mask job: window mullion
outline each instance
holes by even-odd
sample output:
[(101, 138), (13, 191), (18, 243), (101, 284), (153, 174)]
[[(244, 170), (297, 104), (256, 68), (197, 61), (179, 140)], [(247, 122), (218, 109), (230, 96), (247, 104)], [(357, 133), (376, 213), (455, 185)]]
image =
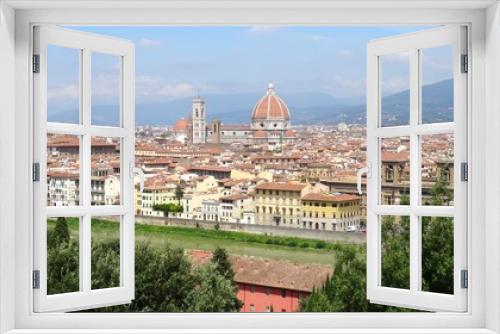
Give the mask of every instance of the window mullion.
[(419, 204), (421, 164), (420, 159), (419, 137), (416, 131), (420, 118), (420, 96), (419, 49), (412, 49), (410, 52), (410, 124), (411, 131), (410, 136), (410, 204), (411, 211), (410, 218), (410, 291), (419, 291), (421, 286), (421, 264), (420, 221), (419, 217), (415, 214), (414, 210)]
[(80, 262), (81, 270), (80, 279), (82, 286), (82, 291), (86, 292), (91, 290), (91, 218), (89, 209), (91, 204), (91, 136), (88, 131), (90, 126), (91, 112), (91, 51), (88, 49), (83, 49), (82, 56), (82, 73), (81, 77), (82, 97), (82, 123), (86, 133), (82, 136), (81, 153), (81, 162), (80, 160), (82, 178), (80, 187), (82, 192), (82, 204), (85, 210), (85, 213), (82, 219), (80, 239)]

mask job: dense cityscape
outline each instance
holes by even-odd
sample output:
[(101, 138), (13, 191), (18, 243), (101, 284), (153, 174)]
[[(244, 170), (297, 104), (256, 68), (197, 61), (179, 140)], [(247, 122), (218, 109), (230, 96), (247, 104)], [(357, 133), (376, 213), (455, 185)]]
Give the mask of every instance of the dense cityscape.
[[(323, 240), (339, 240), (345, 236), (363, 242), (366, 216), (366, 196), (357, 193), (356, 171), (366, 165), (366, 130), (364, 124), (306, 125), (293, 124), (293, 112), (270, 83), (266, 92), (249, 110), (249, 124), (225, 124), (210, 117), (210, 107), (201, 96), (193, 97), (191, 110), (180, 116), (176, 124), (163, 126), (140, 126), (136, 128), (135, 161), (145, 174), (144, 191), (139, 193), (139, 178), (135, 179), (136, 188), (134, 208), (138, 223), (194, 227), (211, 227), (226, 231), (238, 230), (280, 236), (293, 236)], [(289, 312), (298, 310), (299, 300), (321, 284), (333, 271), (331, 265), (295, 263), (273, 259), (264, 259), (231, 254), (239, 298), (244, 301), (241, 311), (247, 312), (278, 311)], [(80, 145), (78, 136), (50, 134), (48, 138), (47, 206), (79, 205)], [(120, 205), (120, 176), (122, 172), (120, 158), (120, 141), (115, 138), (92, 138), (92, 159), (91, 196), (93, 205)], [(410, 166), (409, 137), (387, 139), (381, 140), (381, 204), (400, 204), (402, 197), (409, 195)], [(439, 179), (453, 186), (453, 138), (451, 134), (423, 136), (421, 140), (421, 189), (422, 201), (427, 204), (433, 187)], [(212, 256), (208, 250), (190, 249), (188, 254), (198, 262), (205, 262)], [(452, 205), (453, 198), (451, 194), (444, 205)], [(251, 299), (249, 293), (262, 296)]]

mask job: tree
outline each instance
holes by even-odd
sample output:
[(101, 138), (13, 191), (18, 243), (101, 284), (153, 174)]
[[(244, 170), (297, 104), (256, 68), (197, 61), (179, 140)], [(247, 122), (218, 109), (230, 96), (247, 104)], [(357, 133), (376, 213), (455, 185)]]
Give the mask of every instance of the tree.
[(215, 268), (219, 274), (232, 281), (234, 281), (234, 276), (235, 274), (233, 270), (231, 262), (229, 260), (228, 254), (224, 248), (217, 247), (214, 251), (211, 262), (214, 264)]
[(240, 310), (242, 306), (242, 303), (236, 296), (234, 283), (219, 273), (217, 267), (212, 263), (210, 263), (197, 269), (195, 275), (196, 279), (196, 287), (188, 293), (187, 301), (188, 307), (186, 312), (236, 312)]
[[(167, 244), (154, 247), (146, 242), (137, 242), (135, 255), (135, 298), (130, 304), (114, 306), (91, 310), (99, 312), (187, 312), (191, 311), (206, 312), (235, 312), (240, 310), (241, 302), (237, 299), (235, 287), (233, 281), (220, 274), (215, 265), (210, 263), (206, 266), (194, 267), (182, 248), (172, 248)], [(57, 243), (53, 241), (53, 232), (50, 236), (50, 246), (48, 250), (48, 293), (53, 294), (68, 292), (74, 292), (79, 290), (79, 253), (78, 244), (71, 240), (67, 243)], [(120, 245), (118, 239), (105, 240), (93, 243), (92, 248), (92, 289), (115, 287), (119, 285), (120, 279)]]
[[(299, 310), (307, 312), (352, 312), (407, 311), (407, 309), (371, 304), (366, 297), (366, 247), (362, 245), (340, 245), (337, 250), (334, 267), (334, 275), (326, 280), (322, 286), (312, 291), (311, 295), (301, 301)], [(453, 293), (453, 222), (451, 217), (422, 217), (422, 288), (426, 291), (442, 293)], [(409, 216), (385, 216), (382, 220), (381, 238), (382, 242), (382, 285), (390, 287), (409, 288), (409, 247), (410, 227)], [(450, 191), (443, 182), (438, 181), (431, 190), (433, 205), (442, 205), (450, 198)], [(401, 205), (409, 205), (409, 199), (405, 194), (400, 200)]]
[(63, 217), (58, 217), (53, 228), (49, 226), (54, 222), (48, 221), (49, 227), (47, 234), (47, 288), (48, 294), (71, 292), (79, 291), (79, 252), (78, 241), (71, 239), (67, 219)]
[(183, 189), (180, 184), (177, 184), (176, 188), (175, 189), (175, 198), (177, 199), (179, 206), (180, 204), (180, 202), (184, 195), (184, 193)]
[(63, 243), (68, 244), (70, 240), (70, 234), (68, 225), (67, 218), (63, 217), (58, 217), (55, 224), (54, 228), (48, 230), (47, 243), (48, 241), (48, 247), (52, 247), (55, 244), (59, 244)]
[(183, 212), (183, 208), (182, 205), (173, 203), (165, 203), (161, 204), (154, 204), (153, 206), (153, 210), (163, 212), (164, 217), (168, 218), (169, 214), (170, 213), (174, 213)]

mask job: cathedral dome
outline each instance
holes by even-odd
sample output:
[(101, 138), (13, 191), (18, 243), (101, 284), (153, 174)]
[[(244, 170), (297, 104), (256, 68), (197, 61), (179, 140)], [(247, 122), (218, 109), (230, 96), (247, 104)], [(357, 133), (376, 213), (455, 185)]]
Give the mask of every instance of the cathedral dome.
[(290, 120), (290, 115), (289, 110), (287, 106), (283, 100), (277, 95), (272, 84), (269, 84), (266, 94), (259, 100), (253, 109), (252, 114), (252, 121), (269, 120)]
[(187, 133), (187, 130), (188, 122), (186, 119), (182, 118), (175, 123), (174, 128), (174, 132), (177, 133)]

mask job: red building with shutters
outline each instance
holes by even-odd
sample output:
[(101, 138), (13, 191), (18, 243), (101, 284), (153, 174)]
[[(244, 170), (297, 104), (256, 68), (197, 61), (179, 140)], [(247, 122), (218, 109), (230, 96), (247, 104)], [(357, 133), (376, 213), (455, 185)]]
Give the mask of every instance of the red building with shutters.
[[(240, 312), (296, 312), (299, 307), (300, 299), (308, 296), (312, 291), (314, 287), (320, 287), (327, 278), (333, 274), (332, 266), (313, 264), (305, 264), (243, 256), (229, 256), (235, 275), (235, 280), (238, 285), (238, 298), (244, 303)], [(212, 253), (206, 251), (192, 250), (189, 254), (196, 263), (205, 263), (211, 260)]]

